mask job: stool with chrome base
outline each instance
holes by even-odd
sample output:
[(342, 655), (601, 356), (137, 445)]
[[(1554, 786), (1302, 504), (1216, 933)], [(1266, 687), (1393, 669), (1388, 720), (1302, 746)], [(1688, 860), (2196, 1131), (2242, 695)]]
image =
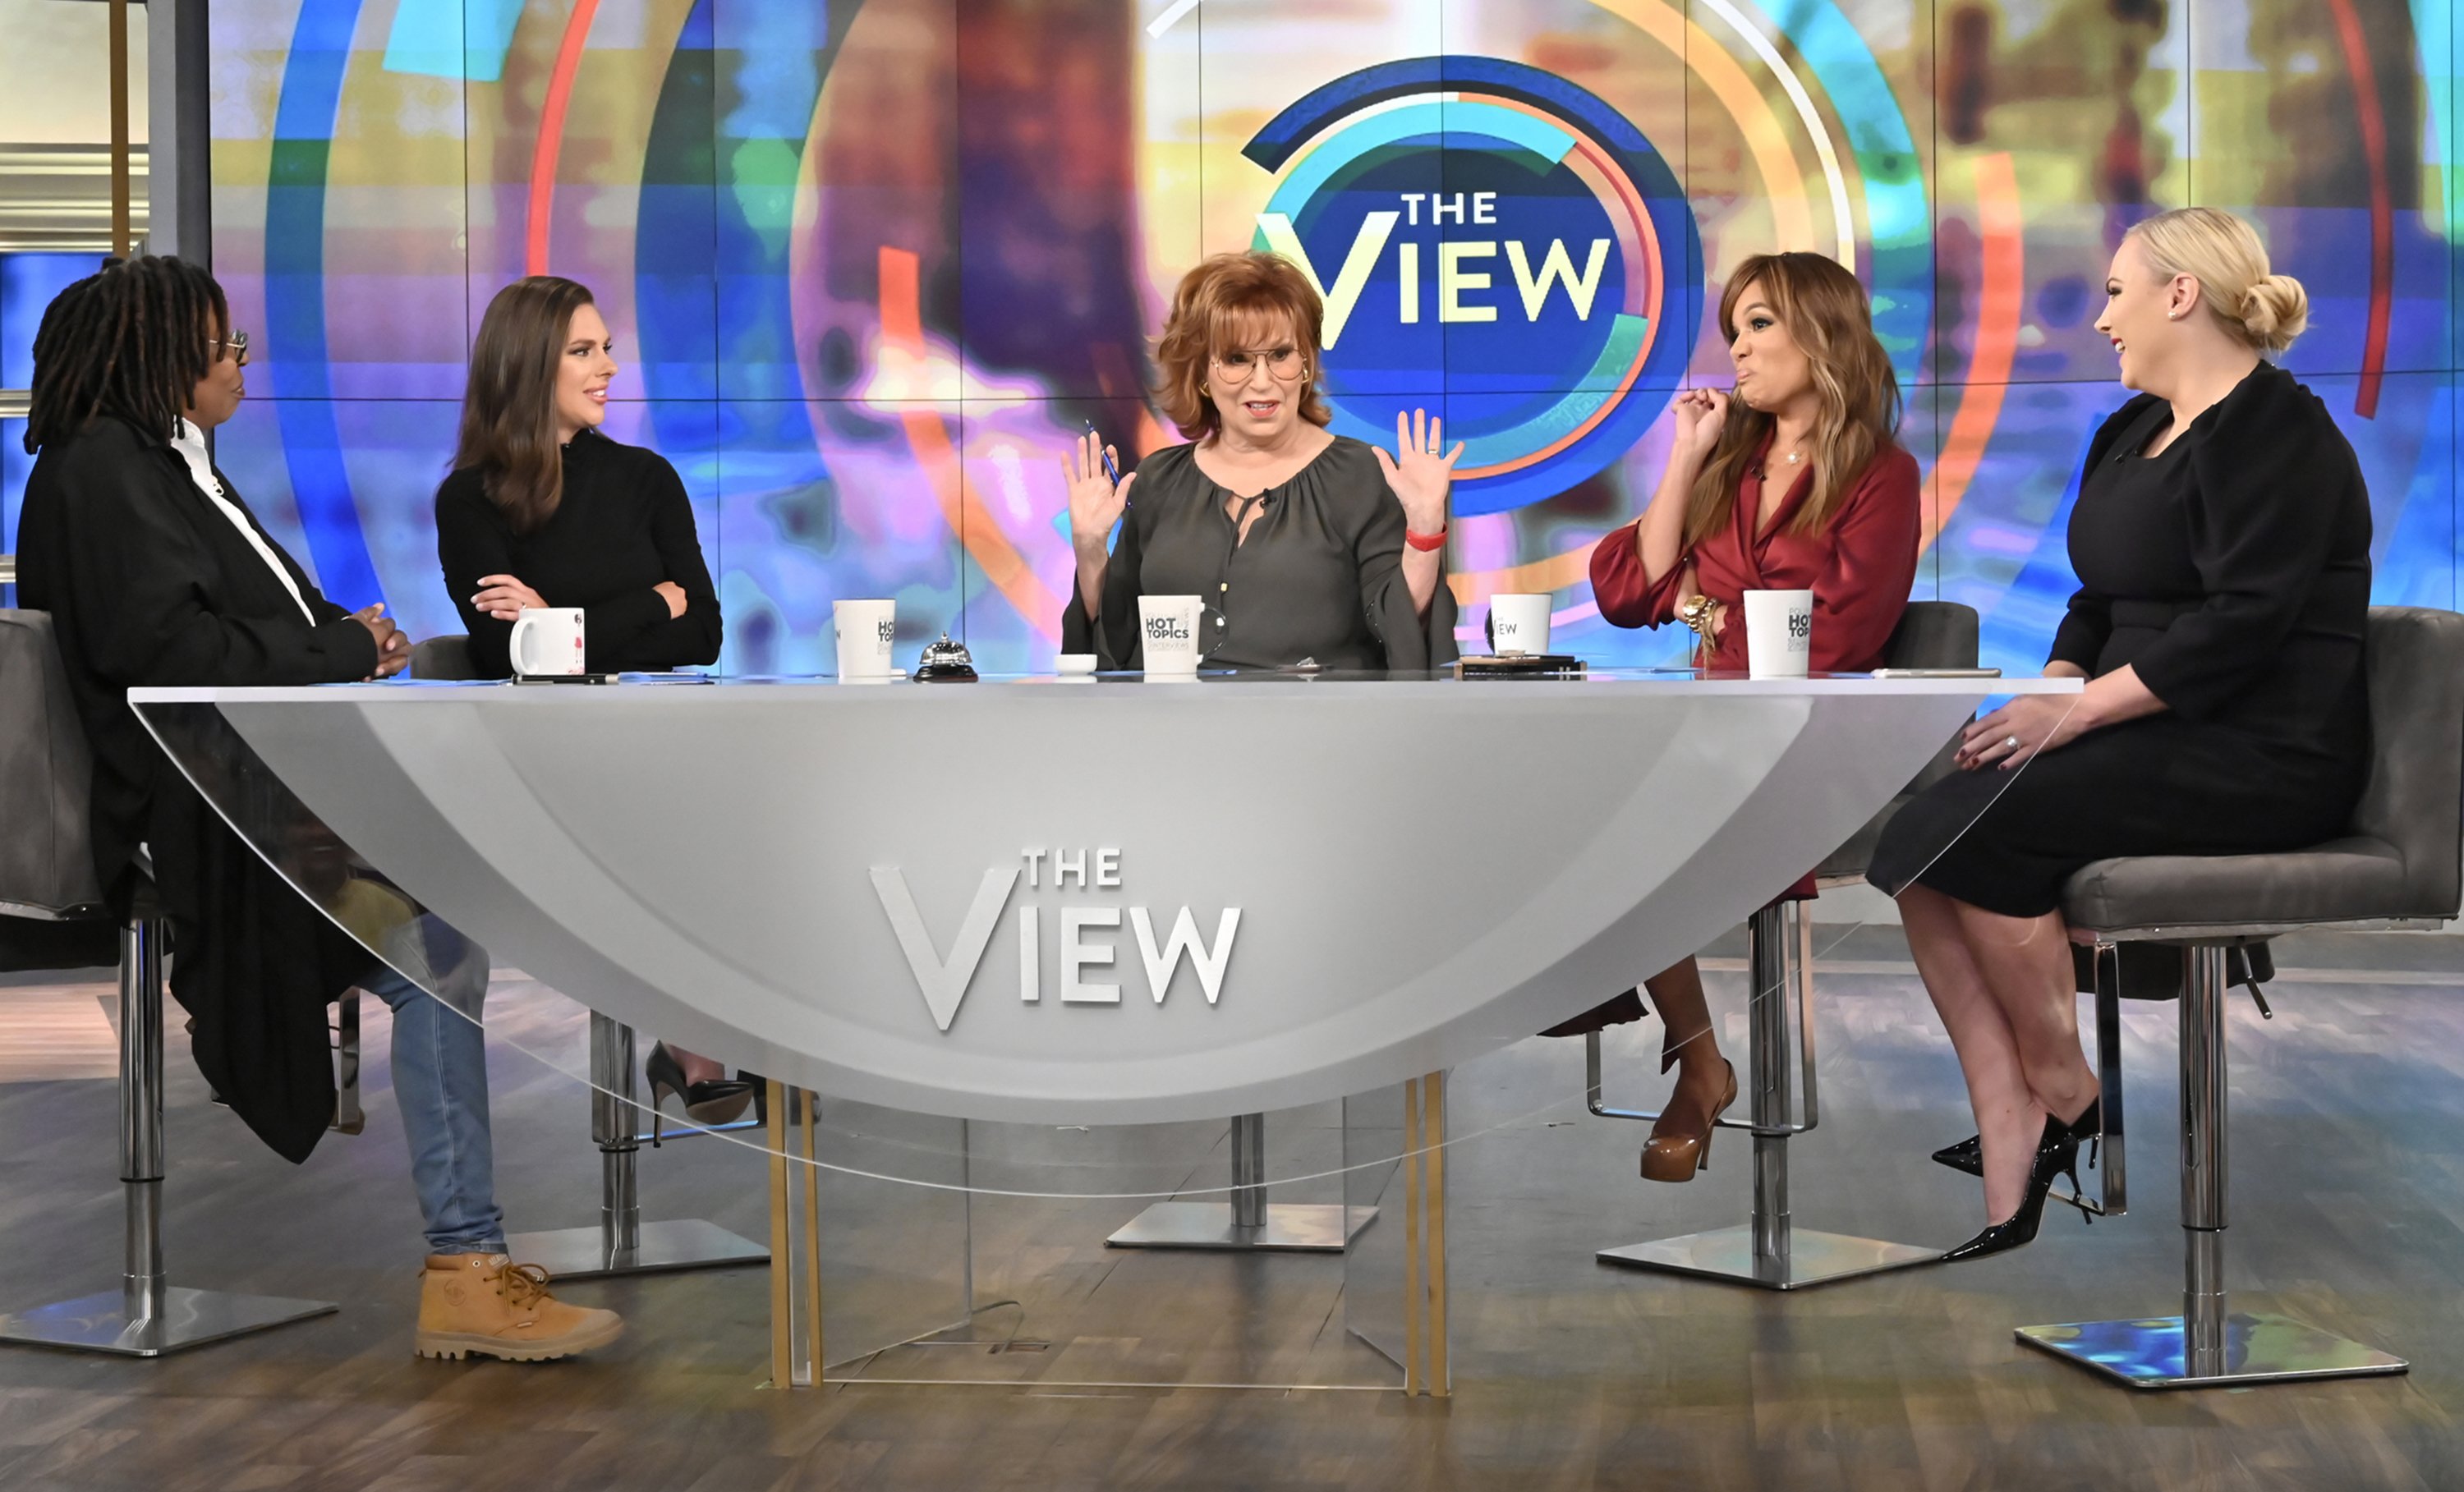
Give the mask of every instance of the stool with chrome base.
[[(635, 1031), (608, 1017), (593, 1011), (589, 1024), (592, 1138), (602, 1156), (602, 1205), (598, 1224), (515, 1235), (507, 1240), (512, 1257), (543, 1267), (554, 1279), (574, 1280), (767, 1262), (768, 1249), (703, 1218), (643, 1222), (640, 1216), (637, 1172), (638, 1152), (644, 1140), (699, 1137), (701, 1128), (661, 1132), (664, 1120), (650, 1110), (649, 1130), (640, 1128), (646, 1107), (638, 1102)], [(471, 680), (478, 677), (466, 634), (447, 634), (422, 640), (413, 646), (407, 672), (418, 680)], [(713, 1130), (739, 1130), (757, 1128), (759, 1120), (746, 1119)]]
[[(0, 1342), (147, 1358), (336, 1311), (334, 1303), (201, 1290), (167, 1284), (161, 1240), (161, 1191), (165, 1173), (163, 954), (166, 926), (146, 887), (118, 934), (120, 1150), (124, 1213), (124, 1262), (121, 1288), (0, 1316)], [(58, 967), (59, 953), (16, 956), (27, 946), (74, 946), (80, 929), (106, 935), (110, 919), (93, 867), (87, 810), (91, 762), (46, 613), (9, 609), (0, 619), (0, 790), (10, 804), (11, 844), (0, 861), (0, 948), (13, 969)], [(356, 1005), (350, 1004), (342, 1021), (352, 1038), (343, 1074), (354, 1081), (337, 1122), (356, 1112)]]
[[(2219, 857), (2153, 857), (2104, 861), (2080, 869), (2065, 889), (2064, 913), (2075, 932), (2092, 934), (2101, 948), (2145, 941), (2181, 947), (2186, 969), (2179, 1007), (2185, 1284), (2180, 1315), (2020, 1327), (2017, 1339), (2134, 1388), (2189, 1388), (2406, 1371), (2405, 1360), (2281, 1316), (2232, 1311), (2225, 1283), (2227, 1052), (2223, 1013), (2228, 949), (2297, 931), (2433, 928), (2455, 915), (2464, 897), (2464, 615), (2419, 608), (2380, 607), (2369, 612), (2366, 651), (2373, 743), (2370, 772), (2349, 837), (2294, 853)], [(2100, 1024), (2110, 998), (2100, 957)]]
[[(1816, 1128), (1819, 1122), (1812, 1000), (1812, 925), (1803, 904), (1780, 904), (1758, 911), (1749, 925), (1749, 1119), (1719, 1119), (1720, 1127), (1748, 1130), (1754, 1135), (1752, 1211), (1749, 1224), (1598, 1251), (1602, 1262), (1785, 1290), (1933, 1262), (1940, 1250), (1793, 1227), (1789, 1201), (1788, 1140)], [(1885, 648), (1886, 667), (1904, 669), (1968, 669), (1976, 667), (1980, 622), (1973, 608), (1955, 603), (1919, 602), (1909, 603)], [(1952, 740), (1900, 796), (1816, 870), (1816, 888), (1835, 888), (1861, 880), (1867, 858), (1891, 815), (1911, 796), (1951, 769)], [(1586, 1035), (1586, 1100), (1590, 1112), (1604, 1117), (1655, 1121), (1659, 1113), (1606, 1108), (1601, 1101), (1601, 1042), (1597, 1031)], [(1798, 1008), (1798, 1042), (1805, 1118), (1795, 1123), (1788, 1085), (1788, 997), (1793, 987)]]

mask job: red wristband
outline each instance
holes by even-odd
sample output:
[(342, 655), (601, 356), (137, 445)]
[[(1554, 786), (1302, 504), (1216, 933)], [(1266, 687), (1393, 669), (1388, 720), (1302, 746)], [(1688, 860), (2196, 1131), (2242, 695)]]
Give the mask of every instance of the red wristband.
[(1424, 535), (1411, 531), (1407, 527), (1406, 541), (1413, 549), (1423, 552), (1440, 550), (1445, 543), (1447, 533), (1446, 528), (1441, 528), (1435, 535)]

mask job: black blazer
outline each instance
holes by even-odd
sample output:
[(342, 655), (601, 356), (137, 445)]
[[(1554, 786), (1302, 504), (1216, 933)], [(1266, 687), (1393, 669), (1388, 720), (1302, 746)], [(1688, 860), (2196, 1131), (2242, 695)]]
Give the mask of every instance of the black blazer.
[[(73, 438), (45, 446), (29, 477), (17, 539), (21, 603), (52, 613), (70, 686), (95, 756), (91, 811), (98, 876), (123, 915), (140, 883), (129, 873), (140, 843), (150, 848), (158, 895), (174, 925), (173, 994), (196, 1020), (194, 1053), (204, 1075), (272, 1149), (296, 1161), (306, 1158), (331, 1118), (334, 1099), (324, 1006), (370, 971), (372, 960), (233, 835), (166, 758), (125, 701), (132, 685), (298, 685), (363, 679), (379, 661), (371, 632), (330, 601), (268, 536), (316, 619), (312, 625), (250, 544), (195, 487), (184, 460), (165, 439), (105, 416)], [(232, 484), (217, 471), (228, 498), (248, 512)]]
[(2364, 641), (2371, 582), (2371, 512), (2359, 460), (2321, 401), (2284, 370), (2263, 362), (2151, 461), (2138, 454), (2170, 418), (2163, 401), (2141, 394), (2105, 422), (2091, 444), (2067, 538), (2079, 581), (2050, 654), (2100, 675), (2126, 666), (2176, 714), (2298, 760), (2337, 764), (2358, 774), (2369, 747)]

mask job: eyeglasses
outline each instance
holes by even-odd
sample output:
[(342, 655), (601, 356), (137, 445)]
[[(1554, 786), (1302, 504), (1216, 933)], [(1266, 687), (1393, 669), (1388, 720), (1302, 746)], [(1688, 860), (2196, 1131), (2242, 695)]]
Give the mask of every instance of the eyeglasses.
[(243, 366), (247, 363), (250, 337), (245, 330), (234, 330), (226, 338), (209, 339), (209, 346), (213, 349), (214, 362), (220, 362), (227, 356)]
[(1297, 347), (1287, 345), (1270, 348), (1228, 350), (1210, 361), (1227, 378), (1236, 382), (1245, 382), (1259, 362), (1264, 362), (1270, 375), (1278, 381), (1290, 382), (1301, 378), (1307, 370), (1307, 359)]

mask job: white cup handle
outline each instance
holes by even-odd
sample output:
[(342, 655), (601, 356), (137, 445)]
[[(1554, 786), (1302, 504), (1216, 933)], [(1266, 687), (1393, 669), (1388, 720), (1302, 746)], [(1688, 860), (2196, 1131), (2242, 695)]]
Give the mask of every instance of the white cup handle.
[(533, 670), (528, 647), (528, 638), (537, 634), (536, 619), (527, 611), (517, 616), (511, 634), (511, 663), (515, 673), (527, 673)]

